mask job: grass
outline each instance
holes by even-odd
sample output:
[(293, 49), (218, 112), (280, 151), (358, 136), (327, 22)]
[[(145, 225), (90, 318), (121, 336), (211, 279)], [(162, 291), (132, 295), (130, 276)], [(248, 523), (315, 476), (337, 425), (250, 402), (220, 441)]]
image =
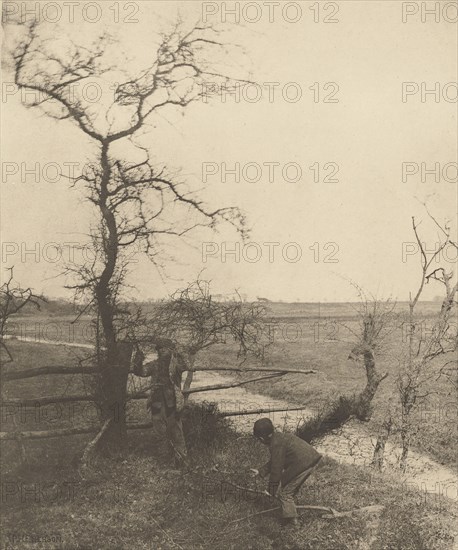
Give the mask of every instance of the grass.
[[(266, 460), (266, 449), (248, 436), (240, 436), (221, 424), (217, 431), (207, 430), (206, 445), (194, 447), (191, 451), (189, 471), (170, 469), (170, 456), (146, 434), (134, 433), (129, 437), (129, 448), (112, 458), (98, 459), (84, 478), (80, 479), (71, 463), (74, 441), (69, 446), (60, 441), (61, 452), (70, 459), (57, 470), (50, 461), (34, 464), (32, 455), (28, 466), (4, 477), (2, 487), (9, 487), (9, 494), (3, 496), (2, 547), (21, 550), (61, 548), (66, 549), (158, 549), (215, 550), (220, 549), (333, 550), (362, 548), (375, 534), (376, 542), (372, 550), (443, 550), (453, 548), (453, 533), (457, 510), (448, 502), (441, 501), (432, 495), (425, 502), (417, 492), (402, 487), (396, 481), (365, 469), (340, 465), (326, 458), (304, 486), (298, 499), (301, 503), (330, 506), (341, 511), (377, 504), (386, 506), (381, 516), (375, 520), (362, 516), (324, 520), (318, 512), (308, 511), (303, 514), (300, 528), (293, 532), (280, 528), (275, 512), (235, 521), (275, 505), (267, 498), (248, 495), (225, 484), (228, 480), (242, 486), (255, 486), (246, 472)], [(8, 544), (14, 534), (28, 537), (58, 534), (62, 542), (55, 545), (30, 543)], [(213, 434), (213, 442), (208, 441), (209, 433)]]

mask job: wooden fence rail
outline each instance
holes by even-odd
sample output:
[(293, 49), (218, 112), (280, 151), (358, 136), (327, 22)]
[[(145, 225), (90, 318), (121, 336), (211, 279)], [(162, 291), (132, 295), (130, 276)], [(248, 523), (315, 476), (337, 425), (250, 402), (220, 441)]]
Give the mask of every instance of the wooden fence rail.
[[(39, 431), (26, 431), (20, 432), (16, 431), (8, 432), (0, 432), (0, 441), (5, 440), (40, 439), (94, 433), (100, 431), (100, 426), (90, 426), (92, 427), (68, 428)], [(254, 410), (232, 411), (219, 412), (220, 416), (225, 417), (256, 414), (267, 414), (275, 412), (285, 412), (305, 410), (308, 407), (292, 407), (287, 409), (281, 407), (277, 408), (263, 408)], [(142, 429), (151, 429), (154, 425), (153, 421), (144, 423), (127, 423), (127, 430)]]
[(29, 369), (20, 371), (2, 372), (1, 377), (2, 382), (11, 381), (45, 375), (51, 375), (60, 374), (64, 375), (73, 374), (95, 375), (98, 371), (95, 367), (83, 367), (77, 366), (73, 367), (57, 366), (45, 366), (37, 368)]
[[(263, 377), (251, 378), (246, 380), (184, 389), (183, 394), (188, 395), (194, 393), (237, 387), (253, 382), (283, 376), (287, 374), (316, 374), (316, 370), (285, 369), (270, 367), (246, 368), (234, 367), (224, 367), (204, 368), (194, 367), (191, 371), (230, 371), (242, 373), (255, 371), (264, 373)], [(18, 380), (47, 375), (72, 375), (76, 374), (89, 375), (96, 375), (99, 371), (94, 367), (70, 366), (54, 365), (17, 371), (1, 372), (1, 382)], [(16, 429), (10, 432), (0, 432), (0, 440), (41, 439), (75, 435), (95, 433), (100, 431), (100, 426), (87, 426), (85, 427), (78, 427), (31, 431), (20, 431)], [(1, 407), (26, 406), (39, 406), (59, 403), (82, 402), (96, 402), (94, 395), (81, 394), (54, 397), (49, 395), (35, 398), (4, 398), (0, 400)], [(226, 417), (244, 415), (303, 410), (307, 407), (290, 407), (274, 408), (270, 407), (251, 410), (220, 412), (221, 416)], [(148, 398), (148, 392), (155, 384), (142, 388), (136, 392), (127, 395), (127, 400)], [(152, 422), (145, 423), (133, 423), (127, 424), (127, 429), (149, 429), (154, 426)]]

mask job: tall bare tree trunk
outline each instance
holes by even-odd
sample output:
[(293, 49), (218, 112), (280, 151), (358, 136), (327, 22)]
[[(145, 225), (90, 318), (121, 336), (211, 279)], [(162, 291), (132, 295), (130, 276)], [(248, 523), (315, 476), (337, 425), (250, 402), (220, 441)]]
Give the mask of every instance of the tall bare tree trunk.
[(360, 394), (358, 400), (360, 409), (358, 417), (363, 420), (368, 420), (371, 416), (370, 411), (371, 403), (378, 389), (380, 383), (386, 378), (386, 374), (383, 375), (378, 373), (375, 366), (375, 360), (373, 352), (369, 350), (363, 352), (367, 383), (364, 389)]
[(127, 433), (126, 422), (127, 382), (132, 346), (117, 342), (114, 320), (115, 312), (115, 299), (112, 293), (111, 285), (117, 262), (119, 250), (119, 240), (115, 216), (113, 212), (108, 206), (109, 195), (108, 190), (111, 174), (108, 152), (109, 142), (103, 140), (100, 161), (102, 169), (98, 205), (101, 214), (103, 227), (102, 238), (104, 257), (104, 268), (96, 286), (96, 299), (102, 327), (104, 344), (106, 349), (100, 367), (99, 389), (101, 414), (103, 425), (108, 419), (113, 419), (101, 442), (101, 447), (113, 447), (120, 446), (125, 442)]
[(101, 448), (118, 448), (125, 444), (127, 434), (126, 421), (127, 385), (129, 370), (130, 359), (133, 347), (131, 343), (122, 342), (116, 344), (117, 356), (109, 364), (108, 353), (102, 364), (99, 380), (99, 404), (103, 425), (111, 418), (112, 421), (101, 439), (100, 444)]

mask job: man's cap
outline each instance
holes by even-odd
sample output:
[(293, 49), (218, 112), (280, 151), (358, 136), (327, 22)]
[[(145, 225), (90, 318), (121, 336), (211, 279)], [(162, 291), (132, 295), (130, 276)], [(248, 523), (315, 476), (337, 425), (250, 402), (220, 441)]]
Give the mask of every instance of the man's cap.
[(254, 436), (259, 437), (265, 437), (272, 434), (274, 430), (273, 424), (269, 418), (264, 418), (257, 420), (254, 424), (253, 432)]
[(174, 351), (176, 346), (175, 345), (171, 339), (165, 338), (156, 338), (154, 341), (155, 346), (157, 350), (160, 349), (165, 349), (169, 350)]

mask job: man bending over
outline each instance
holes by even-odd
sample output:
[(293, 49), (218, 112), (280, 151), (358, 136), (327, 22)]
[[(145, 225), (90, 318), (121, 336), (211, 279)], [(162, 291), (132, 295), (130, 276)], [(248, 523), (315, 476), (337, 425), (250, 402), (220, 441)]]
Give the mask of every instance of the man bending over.
[(270, 495), (276, 497), (280, 500), (283, 517), (286, 523), (297, 525), (297, 513), (294, 498), (300, 488), (318, 464), (322, 457), (311, 445), (293, 434), (274, 431), (274, 426), (269, 418), (263, 418), (255, 422), (253, 432), (255, 437), (269, 447), (271, 458), (260, 470), (253, 470), (254, 474), (263, 477), (269, 475), (268, 491)]

